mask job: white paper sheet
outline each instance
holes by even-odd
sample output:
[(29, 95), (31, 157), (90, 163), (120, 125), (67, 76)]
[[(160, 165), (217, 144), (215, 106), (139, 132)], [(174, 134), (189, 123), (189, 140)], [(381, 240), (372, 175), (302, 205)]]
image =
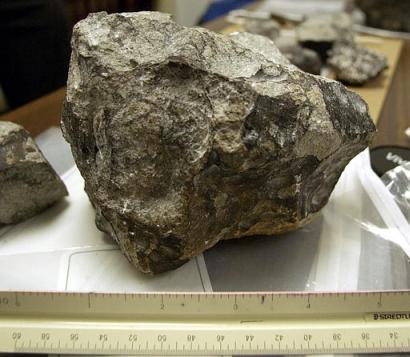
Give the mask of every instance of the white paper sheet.
[(211, 286), (202, 256), (192, 260), (177, 270), (153, 276), (147, 276), (137, 271), (121, 253), (115, 243), (96, 228), (94, 221), (94, 211), (83, 189), (84, 182), (77, 168), (73, 168), (62, 177), (70, 194), (68, 198), (52, 207), (43, 213), (19, 225), (7, 227), (0, 231), (0, 290), (52, 290), (117, 292), (158, 291), (211, 291)]

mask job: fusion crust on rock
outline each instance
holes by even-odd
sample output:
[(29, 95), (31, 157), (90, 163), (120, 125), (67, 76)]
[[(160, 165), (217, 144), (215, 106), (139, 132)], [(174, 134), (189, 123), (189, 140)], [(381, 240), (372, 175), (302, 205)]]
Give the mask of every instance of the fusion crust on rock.
[(198, 28), (186, 28), (177, 24), (167, 14), (142, 12), (131, 14), (93, 14), (75, 26), (72, 43), (73, 50), (62, 124), (66, 139), (70, 142), (78, 166), (85, 179), (85, 189), (96, 210), (96, 225), (115, 239), (132, 264), (145, 273), (157, 273), (173, 269), (222, 240), (258, 235), (271, 235), (294, 230), (308, 223), (325, 204), (346, 164), (368, 145), (375, 129), (364, 101), (339, 83), (305, 73), (288, 64), (271, 41), (263, 39), (270, 47), (263, 50), (247, 36), (226, 36)]

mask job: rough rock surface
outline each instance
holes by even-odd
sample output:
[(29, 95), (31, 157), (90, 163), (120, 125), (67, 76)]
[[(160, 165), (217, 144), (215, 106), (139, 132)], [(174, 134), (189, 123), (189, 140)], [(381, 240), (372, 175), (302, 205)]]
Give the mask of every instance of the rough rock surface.
[(330, 56), (327, 63), (332, 67), (335, 72), (337, 80), (350, 85), (361, 85), (378, 76), (381, 72), (387, 68), (387, 60), (385, 56), (376, 52), (353, 43), (337, 43), (330, 52)]
[(68, 194), (64, 184), (46, 160), (27, 131), (22, 127), (16, 124), (9, 122), (0, 121), (0, 224), (14, 224), (29, 218), (41, 212), (60, 199)]
[(297, 45), (288, 45), (280, 46), (279, 49), (284, 56), (294, 65), (300, 69), (306, 72), (317, 75), (321, 73), (322, 62), (320, 56), (314, 51), (304, 47)]
[(249, 49), (249, 48), (258, 53), (262, 55), (271, 61), (277, 64), (287, 66), (296, 69), (286, 57), (282, 53), (279, 48), (275, 46), (271, 40), (264, 36), (250, 33), (246, 32), (236, 32), (229, 34), (230, 38), (242, 46)]
[(313, 15), (308, 18), (296, 28), (296, 36), (300, 44), (317, 52), (324, 61), (327, 58), (328, 52), (336, 42), (343, 42), (341, 41), (353, 42), (353, 34), (351, 17), (345, 13), (339, 14), (323, 14)]
[[(141, 12), (133, 14), (93, 14), (76, 25), (73, 34), (73, 49), (62, 126), (86, 184), (85, 188), (96, 210), (96, 226), (112, 235), (131, 262), (142, 271), (157, 273), (178, 267), (192, 257), (211, 247), (220, 240), (259, 235), (271, 235), (296, 229), (308, 223), (326, 203), (342, 171), (351, 158), (367, 146), (375, 130), (364, 101), (337, 82), (308, 74), (282, 63), (285, 59), (268, 57), (257, 46), (200, 28), (189, 29), (175, 23), (169, 16), (158, 13)], [(275, 53), (274, 44), (269, 42)]]

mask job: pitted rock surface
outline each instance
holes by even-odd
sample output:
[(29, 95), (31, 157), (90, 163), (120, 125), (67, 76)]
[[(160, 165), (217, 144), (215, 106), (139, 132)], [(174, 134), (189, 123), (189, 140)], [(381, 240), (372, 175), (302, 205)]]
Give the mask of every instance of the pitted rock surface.
[(33, 140), (28, 132), (22, 127), (16, 124), (9, 122), (0, 121), (0, 224), (14, 224), (29, 218), (43, 211), (60, 199), (68, 194), (64, 184), (44, 157)]
[(269, 40), (270, 51), (262, 51), (251, 42), (197, 28), (186, 28), (177, 24), (167, 14), (143, 12), (131, 14), (93, 14), (76, 25), (73, 34), (71, 64), (62, 123), (66, 139), (70, 142), (76, 162), (85, 180), (85, 188), (95, 208), (97, 226), (115, 239), (128, 259), (144, 273), (157, 273), (175, 268), (222, 240), (259, 235), (271, 235), (297, 229), (310, 221), (325, 204), (346, 164), (369, 143), (375, 130), (365, 102), (357, 95), (349, 91), (340, 83), (304, 73), (288, 63), (279, 53), (276, 58), (270, 54), (279, 52)]

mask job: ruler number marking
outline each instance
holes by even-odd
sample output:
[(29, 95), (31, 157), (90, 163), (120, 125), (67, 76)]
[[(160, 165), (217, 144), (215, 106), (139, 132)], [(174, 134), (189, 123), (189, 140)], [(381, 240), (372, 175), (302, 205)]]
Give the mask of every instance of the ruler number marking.
[(134, 334), (129, 334), (128, 340), (133, 343), (138, 341), (138, 335)]
[(224, 341), (225, 337), (224, 335), (217, 335), (216, 338), (217, 342), (223, 343), (222, 342)]
[(393, 340), (398, 340), (399, 338), (399, 333), (396, 331), (391, 331), (389, 334), (390, 339)]
[(304, 341), (308, 342), (312, 340), (313, 336), (310, 334), (304, 334)]
[(363, 341), (367, 341), (370, 340), (370, 333), (368, 332), (362, 332), (361, 334), (361, 338)]
[(41, 340), (46, 341), (50, 340), (50, 333), (44, 332), (42, 332), (41, 335)]
[(157, 337), (158, 342), (166, 342), (167, 340), (167, 335), (163, 334), (159, 334)]
[(99, 334), (99, 341), (103, 342), (103, 343), (107, 341), (108, 341), (108, 335), (106, 334)]
[(14, 331), (16, 332), (12, 332), (12, 339), (15, 340), (20, 340), (22, 336), (22, 333), (19, 331)]
[(284, 338), (284, 336), (279, 334), (276, 334), (275, 337), (275, 341), (280, 343)]
[(245, 338), (246, 342), (250, 342), (251, 343), (254, 339), (254, 335), (246, 335)]

